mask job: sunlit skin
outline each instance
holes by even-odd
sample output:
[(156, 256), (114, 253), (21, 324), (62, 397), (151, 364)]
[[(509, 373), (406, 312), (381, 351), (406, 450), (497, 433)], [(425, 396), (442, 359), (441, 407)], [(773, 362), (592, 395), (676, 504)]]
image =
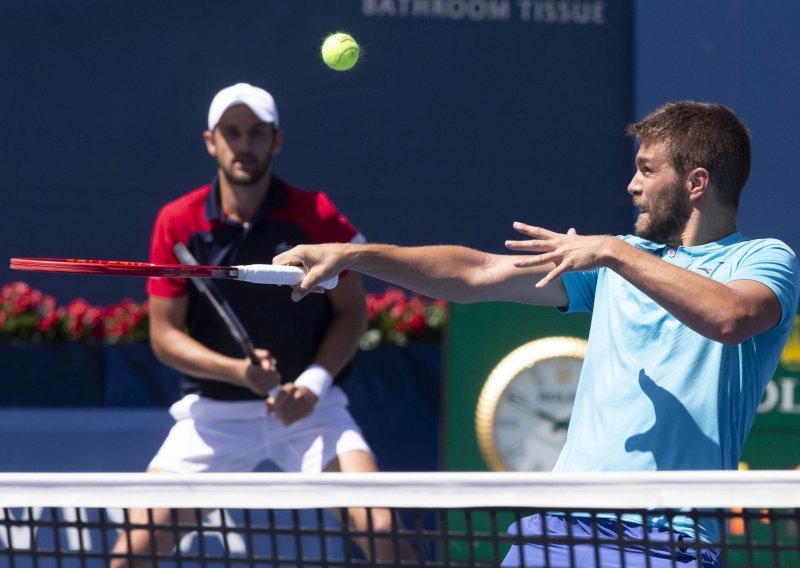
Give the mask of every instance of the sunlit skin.
[(636, 158), (636, 171), (627, 189), (633, 198), (634, 205), (639, 208), (639, 215), (635, 224), (636, 235), (660, 244), (669, 244), (676, 246), (682, 243), (682, 233), (686, 226), (692, 211), (688, 188), (668, 159), (662, 145), (641, 145)]

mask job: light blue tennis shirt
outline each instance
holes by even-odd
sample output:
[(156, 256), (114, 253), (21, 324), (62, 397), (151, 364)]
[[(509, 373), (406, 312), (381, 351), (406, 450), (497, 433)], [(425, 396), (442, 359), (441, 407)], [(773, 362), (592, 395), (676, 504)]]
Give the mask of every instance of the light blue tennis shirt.
[(562, 278), (569, 300), (568, 312), (593, 311), (588, 345), (565, 444), (554, 471), (604, 471), (697, 470), (736, 469), (744, 441), (753, 423), (763, 391), (773, 375), (794, 321), (798, 303), (800, 267), (792, 249), (775, 239), (749, 240), (737, 232), (719, 241), (699, 246), (673, 248), (632, 236), (619, 237), (626, 242), (667, 262), (723, 283), (739, 280), (754, 280), (772, 289), (782, 308), (781, 321), (774, 327), (738, 345), (727, 345), (711, 340), (688, 328), (633, 285), (608, 268), (563, 274)]

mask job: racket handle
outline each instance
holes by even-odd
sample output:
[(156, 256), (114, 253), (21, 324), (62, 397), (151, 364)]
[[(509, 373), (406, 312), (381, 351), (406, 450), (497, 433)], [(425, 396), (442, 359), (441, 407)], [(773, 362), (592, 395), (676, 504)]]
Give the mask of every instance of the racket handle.
[[(261, 284), (284, 285), (295, 285), (300, 283), (304, 276), (304, 271), (300, 268), (293, 266), (276, 265), (266, 264), (253, 264), (247, 265), (234, 266), (238, 271), (237, 279), (248, 282)], [(338, 275), (320, 284), (325, 289), (334, 289), (338, 283)]]

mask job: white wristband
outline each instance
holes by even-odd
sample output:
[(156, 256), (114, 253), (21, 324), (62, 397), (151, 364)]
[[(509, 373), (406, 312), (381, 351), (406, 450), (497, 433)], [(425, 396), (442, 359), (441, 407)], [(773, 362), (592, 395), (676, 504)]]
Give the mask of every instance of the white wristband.
[(304, 386), (316, 394), (319, 399), (322, 399), (332, 385), (333, 381), (333, 377), (330, 372), (318, 364), (312, 364), (295, 379), (294, 384), (297, 386)]

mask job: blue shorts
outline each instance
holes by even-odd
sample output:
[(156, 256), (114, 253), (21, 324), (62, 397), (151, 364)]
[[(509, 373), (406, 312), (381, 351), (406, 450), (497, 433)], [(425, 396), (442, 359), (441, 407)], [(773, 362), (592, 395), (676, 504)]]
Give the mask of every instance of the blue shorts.
[[(542, 514), (535, 514), (513, 524), (508, 530), (510, 535), (522, 535), (522, 541), (527, 535), (536, 538), (521, 545), (513, 545), (502, 563), (501, 567), (553, 568), (721, 568), (720, 550), (712, 548), (694, 548), (691, 541), (673, 535), (665, 529), (611, 519), (573, 516), (567, 521), (562, 515), (548, 514), (543, 522)], [(587, 539), (617, 541), (612, 543), (596, 545), (591, 541), (586, 544), (543, 544), (543, 523), (546, 523), (548, 537), (562, 538), (568, 536), (575, 540)], [(622, 548), (618, 545), (620, 538), (631, 541), (630, 545)], [(670, 543), (676, 540), (685, 542), (685, 546), (672, 547)], [(647, 551), (642, 545), (643, 541), (647, 543)]]

